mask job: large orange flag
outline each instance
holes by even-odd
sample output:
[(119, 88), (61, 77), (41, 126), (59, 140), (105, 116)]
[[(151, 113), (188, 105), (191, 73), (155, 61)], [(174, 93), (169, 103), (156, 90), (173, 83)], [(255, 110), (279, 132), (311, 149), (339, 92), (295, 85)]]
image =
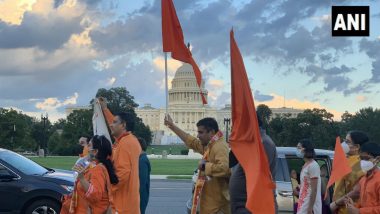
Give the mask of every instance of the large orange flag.
[(275, 187), (272, 179), (266, 154), (261, 139), (255, 107), (250, 86), (244, 64), (241, 54), (234, 38), (232, 29), (230, 35), (231, 66), (232, 114), (232, 131), (230, 139), (230, 145), (232, 150), (245, 172), (246, 181), (247, 199), (246, 208), (253, 213), (264, 213), (269, 214), (275, 212), (275, 207), (273, 191)]
[[(192, 65), (198, 86), (201, 90), (201, 85), (202, 78), (201, 73), (199, 68), (194, 60), (190, 51), (186, 46), (184, 42), (183, 34), (180, 23), (177, 16), (174, 5), (172, 0), (161, 0), (162, 18), (162, 28), (163, 50), (165, 52), (171, 52), (171, 56), (172, 58)], [(202, 91), (201, 91), (201, 95), (203, 104), (207, 104), (207, 100), (206, 100)]]
[(326, 187), (325, 199), (327, 195), (329, 187), (337, 181), (341, 179), (352, 171), (343, 149), (341, 145), (341, 141), (339, 136), (337, 137), (336, 138), (336, 142), (334, 156), (332, 170), (330, 178)]

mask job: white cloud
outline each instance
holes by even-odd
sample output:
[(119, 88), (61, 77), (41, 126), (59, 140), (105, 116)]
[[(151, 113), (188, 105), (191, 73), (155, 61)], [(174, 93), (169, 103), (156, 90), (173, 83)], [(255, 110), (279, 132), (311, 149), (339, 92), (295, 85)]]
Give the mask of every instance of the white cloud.
[(107, 86), (111, 86), (116, 82), (116, 78), (114, 77), (110, 77), (112, 78), (109, 78), (107, 82)]
[(325, 14), (321, 16), (316, 16), (312, 17), (312, 19), (320, 22), (331, 22), (331, 15)]
[(73, 96), (69, 97), (66, 99), (62, 101), (55, 97), (48, 98), (43, 100), (42, 102), (37, 102), (35, 105), (36, 108), (42, 110), (49, 112), (50, 111), (54, 112), (55, 111), (59, 108), (64, 106), (71, 105), (75, 105), (79, 96), (79, 95), (76, 91)]

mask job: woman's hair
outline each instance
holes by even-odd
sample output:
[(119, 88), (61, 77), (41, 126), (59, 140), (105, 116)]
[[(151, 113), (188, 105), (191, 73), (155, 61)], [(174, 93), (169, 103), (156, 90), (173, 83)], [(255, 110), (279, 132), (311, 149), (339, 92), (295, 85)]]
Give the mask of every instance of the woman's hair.
[(111, 184), (117, 184), (119, 181), (117, 177), (112, 163), (110, 158), (112, 154), (112, 146), (109, 140), (104, 136), (95, 135), (91, 140), (93, 149), (97, 149), (98, 151), (97, 156), (96, 154), (96, 159), (105, 166), (109, 175), (110, 180)]
[(312, 140), (307, 139), (303, 139), (299, 142), (301, 145), (303, 149), (304, 147), (304, 157), (307, 158), (311, 158), (311, 159), (315, 158), (316, 155), (314, 150), (314, 146), (312, 142), (310, 141)]
[(360, 146), (368, 142), (369, 140), (369, 139), (366, 133), (362, 131), (354, 130), (350, 131), (348, 133), (352, 140), (352, 143), (355, 144), (360, 145)]

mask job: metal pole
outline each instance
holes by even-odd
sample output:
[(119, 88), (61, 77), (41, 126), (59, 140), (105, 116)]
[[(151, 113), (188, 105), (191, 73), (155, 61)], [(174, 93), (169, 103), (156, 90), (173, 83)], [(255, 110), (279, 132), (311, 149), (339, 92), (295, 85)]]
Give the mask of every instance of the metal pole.
[(167, 52), (165, 52), (165, 88), (166, 104), (166, 116), (168, 113), (168, 77), (167, 62)]

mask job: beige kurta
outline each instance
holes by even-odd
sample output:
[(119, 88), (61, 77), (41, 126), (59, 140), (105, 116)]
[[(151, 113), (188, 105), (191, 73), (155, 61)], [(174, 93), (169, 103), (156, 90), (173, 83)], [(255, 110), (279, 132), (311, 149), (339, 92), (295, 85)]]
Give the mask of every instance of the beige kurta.
[[(205, 173), (210, 179), (206, 181), (202, 191), (200, 202), (200, 214), (212, 214), (216, 213), (220, 211), (225, 214), (229, 214), (230, 212), (228, 181), (230, 175), (228, 153), (228, 147), (223, 137), (212, 145), (210, 149), (208, 157), (208, 161), (205, 166)], [(185, 144), (191, 149), (203, 155), (207, 148), (202, 146), (200, 140), (188, 134)]]

